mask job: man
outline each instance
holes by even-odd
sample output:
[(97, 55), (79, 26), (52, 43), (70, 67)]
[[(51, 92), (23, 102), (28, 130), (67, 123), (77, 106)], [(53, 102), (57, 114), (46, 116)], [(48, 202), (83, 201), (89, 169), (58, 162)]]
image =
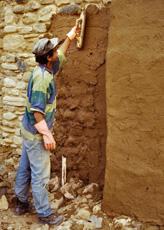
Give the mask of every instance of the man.
[(27, 92), (25, 113), (22, 122), (21, 132), (23, 137), (22, 152), (17, 173), (15, 185), (15, 193), (17, 198), (17, 202), (15, 210), (15, 215), (22, 215), (30, 210), (28, 201), (30, 182), (32, 187), (33, 198), (36, 210), (38, 214), (39, 222), (50, 225), (59, 225), (63, 220), (63, 216), (56, 216), (52, 211), (49, 204), (46, 186), (48, 183), (50, 175), (50, 150), (54, 150), (56, 145), (54, 138), (51, 132), (54, 117), (56, 109), (56, 91), (55, 87), (54, 76), (66, 60), (66, 53), (71, 41), (76, 37), (77, 29), (75, 26), (67, 35), (65, 40), (61, 46), (58, 38), (49, 39), (45, 38), (38, 41), (33, 50), (36, 60), (39, 64), (34, 69), (28, 84)]

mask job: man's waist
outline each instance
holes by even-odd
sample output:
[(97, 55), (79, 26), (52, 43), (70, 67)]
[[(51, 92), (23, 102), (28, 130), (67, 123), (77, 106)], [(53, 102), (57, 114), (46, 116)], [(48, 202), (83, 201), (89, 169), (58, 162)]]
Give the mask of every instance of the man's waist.
[(38, 133), (34, 134), (31, 132), (25, 129), (21, 123), (21, 134), (26, 138), (33, 141), (35, 138), (39, 140), (43, 139), (42, 138), (42, 135)]

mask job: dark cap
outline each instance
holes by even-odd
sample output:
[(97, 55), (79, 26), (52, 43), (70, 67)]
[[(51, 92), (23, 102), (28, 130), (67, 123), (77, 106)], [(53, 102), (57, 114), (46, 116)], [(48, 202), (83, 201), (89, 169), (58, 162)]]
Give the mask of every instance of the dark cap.
[(40, 39), (36, 44), (33, 49), (32, 53), (38, 56), (41, 56), (47, 53), (54, 48), (60, 43), (59, 38), (54, 38), (50, 39), (44, 38), (42, 39)]

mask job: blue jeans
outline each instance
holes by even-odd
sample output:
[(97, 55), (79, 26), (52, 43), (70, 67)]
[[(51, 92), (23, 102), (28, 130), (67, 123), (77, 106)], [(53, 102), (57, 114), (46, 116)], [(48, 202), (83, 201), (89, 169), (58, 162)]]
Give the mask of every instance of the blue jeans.
[(32, 186), (32, 188), (33, 198), (35, 206), (37, 212), (39, 217), (45, 217), (51, 214), (52, 212), (49, 202), (46, 187), (47, 183), (48, 184), (50, 176), (50, 152), (45, 149), (44, 144), (42, 140), (37, 140), (36, 138), (32, 141), (27, 139), (23, 137), (22, 150), (22, 154), (20, 159), (19, 166), (17, 172), (15, 186), (15, 193), (18, 199), (22, 202), (27, 202), (29, 197), (29, 192), (30, 182)]

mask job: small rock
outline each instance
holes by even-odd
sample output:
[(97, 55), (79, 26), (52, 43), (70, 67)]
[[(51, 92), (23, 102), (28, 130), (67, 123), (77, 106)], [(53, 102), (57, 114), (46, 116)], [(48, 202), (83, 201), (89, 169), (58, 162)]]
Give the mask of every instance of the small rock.
[(90, 222), (83, 222), (84, 225), (83, 230), (95, 230), (96, 228), (95, 224)]
[(91, 217), (90, 215), (89, 221), (92, 221), (90, 222), (95, 223), (96, 227), (97, 228), (101, 228), (102, 226), (102, 218), (100, 217), (98, 217), (94, 215), (92, 215)]
[(72, 186), (73, 189), (76, 190), (82, 187), (83, 186), (83, 182), (80, 180), (74, 179), (76, 178), (71, 178), (69, 182)]
[(27, 68), (27, 67), (26, 63), (22, 60), (20, 60), (17, 62), (17, 66), (18, 68), (21, 72), (25, 72)]
[(56, 192), (59, 188), (59, 178), (56, 176), (55, 178), (51, 178), (49, 182), (49, 188), (50, 192)]
[(68, 199), (74, 199), (76, 197), (76, 193), (75, 192), (72, 188), (70, 184), (66, 183), (65, 185), (60, 188), (62, 189), (60, 189), (62, 194)]
[(113, 219), (113, 224), (114, 228), (118, 229), (116, 228), (121, 229), (130, 230), (130, 229), (126, 229), (124, 228), (129, 228), (130, 227), (131, 229), (132, 226), (132, 219), (129, 217), (125, 216), (121, 216)]
[(77, 5), (67, 5), (69, 6), (62, 7), (59, 12), (59, 14), (76, 15), (79, 15), (81, 11), (81, 8)]
[(86, 209), (85, 208), (81, 208), (78, 212), (76, 216), (76, 218), (86, 220), (88, 220), (90, 216), (90, 212)]
[(57, 209), (61, 206), (64, 201), (63, 195), (60, 199), (55, 199), (51, 204), (51, 208), (53, 209)]
[(84, 191), (83, 189), (83, 194), (95, 192), (93, 191), (96, 190), (99, 186), (99, 185), (95, 183), (92, 183), (85, 187)]
[(83, 182), (79, 180), (77, 181), (76, 179), (72, 178), (71, 178), (69, 183), (67, 183), (61, 187), (61, 191), (64, 196), (68, 199), (75, 199), (75, 198), (77, 195), (77, 191), (83, 184)]
[(45, 3), (45, 5), (48, 4), (53, 3), (55, 1), (53, 0), (40, 0), (40, 3), (44, 5)]
[(97, 214), (100, 210), (101, 212), (101, 204), (98, 204), (94, 206), (93, 209), (93, 214)]
[(39, 9), (40, 8), (40, 4), (38, 2), (34, 1), (30, 1), (26, 6), (25, 11), (27, 12), (31, 12)]
[(2, 196), (0, 200), (0, 210), (7, 210), (8, 208), (9, 207), (8, 202), (5, 195), (2, 195)]

